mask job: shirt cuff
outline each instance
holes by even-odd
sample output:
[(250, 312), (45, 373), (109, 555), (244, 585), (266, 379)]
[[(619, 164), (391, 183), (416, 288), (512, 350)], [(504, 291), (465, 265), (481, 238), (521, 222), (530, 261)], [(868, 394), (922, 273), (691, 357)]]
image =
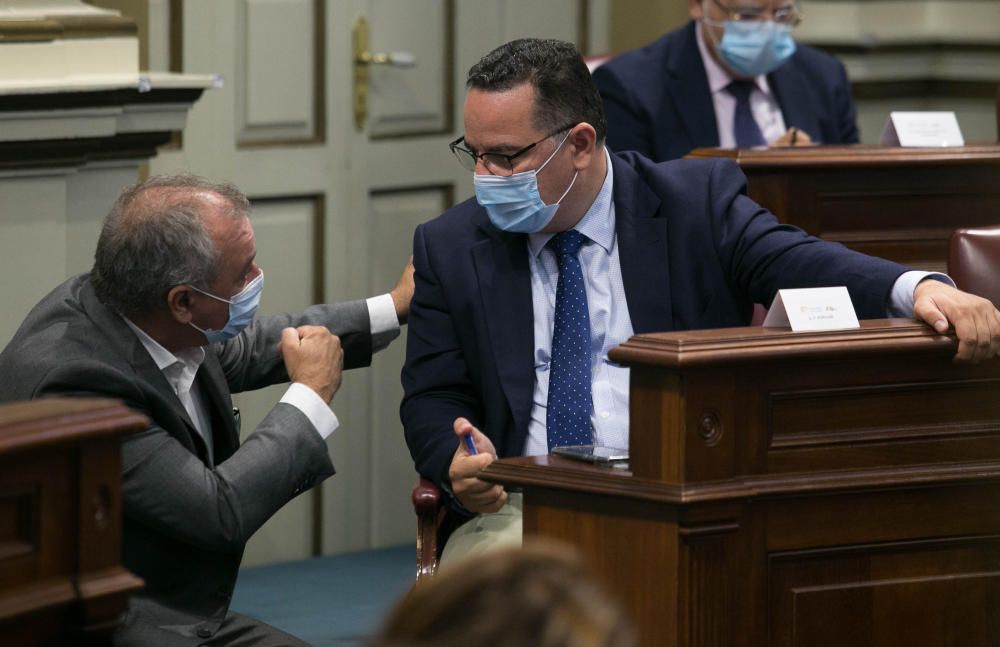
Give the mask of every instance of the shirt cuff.
[(373, 352), (377, 352), (387, 347), (400, 333), (400, 326), (391, 294), (386, 294), (366, 299), (369, 315)]
[(929, 278), (956, 287), (954, 281), (945, 274), (920, 271), (908, 271), (901, 274), (894, 284), (892, 289), (888, 311), (888, 317), (914, 317), (914, 293), (918, 284), (925, 279)]
[(339, 426), (339, 420), (326, 402), (308, 386), (297, 382), (290, 385), (279, 402), (291, 405), (298, 409), (307, 417), (321, 437), (326, 440)]

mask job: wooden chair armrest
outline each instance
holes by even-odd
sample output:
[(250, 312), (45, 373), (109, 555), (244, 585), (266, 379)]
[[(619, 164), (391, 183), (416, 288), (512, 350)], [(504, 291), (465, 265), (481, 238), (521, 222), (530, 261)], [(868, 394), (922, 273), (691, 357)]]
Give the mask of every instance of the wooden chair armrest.
[(432, 576), (436, 572), (437, 566), (437, 539), (438, 527), (443, 516), (444, 495), (441, 489), (434, 483), (421, 477), (419, 481), (412, 491), (411, 498), (417, 518), (417, 534), (416, 541), (417, 563), (416, 579), (418, 583), (424, 578)]

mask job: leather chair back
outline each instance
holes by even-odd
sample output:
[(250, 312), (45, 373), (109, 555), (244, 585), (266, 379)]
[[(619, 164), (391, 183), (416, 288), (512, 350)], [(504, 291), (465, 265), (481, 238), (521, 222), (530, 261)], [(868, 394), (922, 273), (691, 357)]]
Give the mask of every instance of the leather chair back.
[(996, 307), (1000, 307), (1000, 226), (995, 227), (958, 229), (953, 232), (949, 242), (948, 273), (956, 283), (957, 287), (965, 291), (990, 299)]

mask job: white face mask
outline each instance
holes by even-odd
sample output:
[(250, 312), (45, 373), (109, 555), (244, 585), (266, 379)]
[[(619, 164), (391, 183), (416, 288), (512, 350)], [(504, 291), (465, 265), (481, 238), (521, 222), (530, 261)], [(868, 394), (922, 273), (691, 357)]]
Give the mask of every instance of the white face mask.
[(486, 211), (493, 225), (503, 231), (522, 233), (533, 233), (541, 231), (550, 223), (562, 201), (574, 185), (578, 175), (578, 170), (567, 188), (555, 203), (546, 206), (540, 195), (537, 184), (537, 175), (553, 158), (570, 136), (568, 132), (558, 146), (539, 168), (507, 176), (483, 175), (474, 175), (474, 184), (477, 201)]
[(708, 1), (703, 6), (703, 22), (710, 26), (723, 27), (724, 31), (720, 42), (710, 29), (712, 47), (731, 69), (741, 76), (749, 78), (768, 74), (778, 68), (796, 52), (796, 45), (791, 35), (792, 26), (787, 24), (778, 24), (772, 20), (762, 21), (736, 21), (728, 20), (720, 22), (708, 18)]

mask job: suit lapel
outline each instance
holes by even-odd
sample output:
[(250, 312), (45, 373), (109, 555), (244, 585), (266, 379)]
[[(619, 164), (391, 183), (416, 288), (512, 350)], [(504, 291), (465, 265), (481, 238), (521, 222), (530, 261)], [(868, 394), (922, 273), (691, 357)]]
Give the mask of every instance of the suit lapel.
[(527, 246), (524, 235), (498, 232), (484, 222), (479, 227), (488, 237), (474, 246), (471, 251), (491, 346), (501, 384), (510, 405), (518, 437), (513, 440), (518, 448), (522, 447), (530, 416), (534, 378), (533, 350), (534, 346), (533, 309)]
[(659, 213), (661, 202), (628, 164), (613, 153), (611, 157), (614, 174), (614, 198), (619, 256), (629, 313), (634, 333), (641, 333), (671, 330), (673, 326), (666, 238), (667, 216)]
[(232, 402), (226, 379), (216, 356), (210, 350), (197, 374), (196, 379), (206, 400), (205, 404), (209, 407), (210, 419), (212, 424), (213, 450), (216, 465), (223, 462), (235, 452), (239, 445), (239, 436), (235, 424)]
[(820, 143), (821, 131), (816, 117), (821, 111), (818, 107), (813, 105), (813, 101), (810, 95), (806, 93), (804, 89), (810, 87), (808, 80), (804, 78), (792, 60), (788, 61), (768, 76), (768, 82), (774, 93), (782, 113), (783, 119), (787, 128), (795, 127), (806, 132), (816, 143)]
[[(671, 44), (667, 57), (667, 91), (670, 96), (675, 113), (679, 115), (689, 138), (688, 151), (699, 145), (719, 146), (717, 123), (710, 89), (695, 34), (696, 22), (690, 22)], [(670, 142), (671, 147), (677, 147), (679, 142)]]
[[(88, 281), (81, 289), (80, 298), (89, 316), (100, 330), (104, 331), (111, 351), (127, 359), (136, 372), (139, 381), (151, 386), (155, 395), (168, 410), (187, 427), (190, 448), (194, 449), (201, 459), (207, 464), (207, 447), (167, 379), (157, 366), (136, 335), (118, 314), (106, 307), (97, 297)], [(177, 437), (177, 429), (167, 428), (168, 432)], [(157, 419), (157, 424), (166, 427), (163, 420)]]

